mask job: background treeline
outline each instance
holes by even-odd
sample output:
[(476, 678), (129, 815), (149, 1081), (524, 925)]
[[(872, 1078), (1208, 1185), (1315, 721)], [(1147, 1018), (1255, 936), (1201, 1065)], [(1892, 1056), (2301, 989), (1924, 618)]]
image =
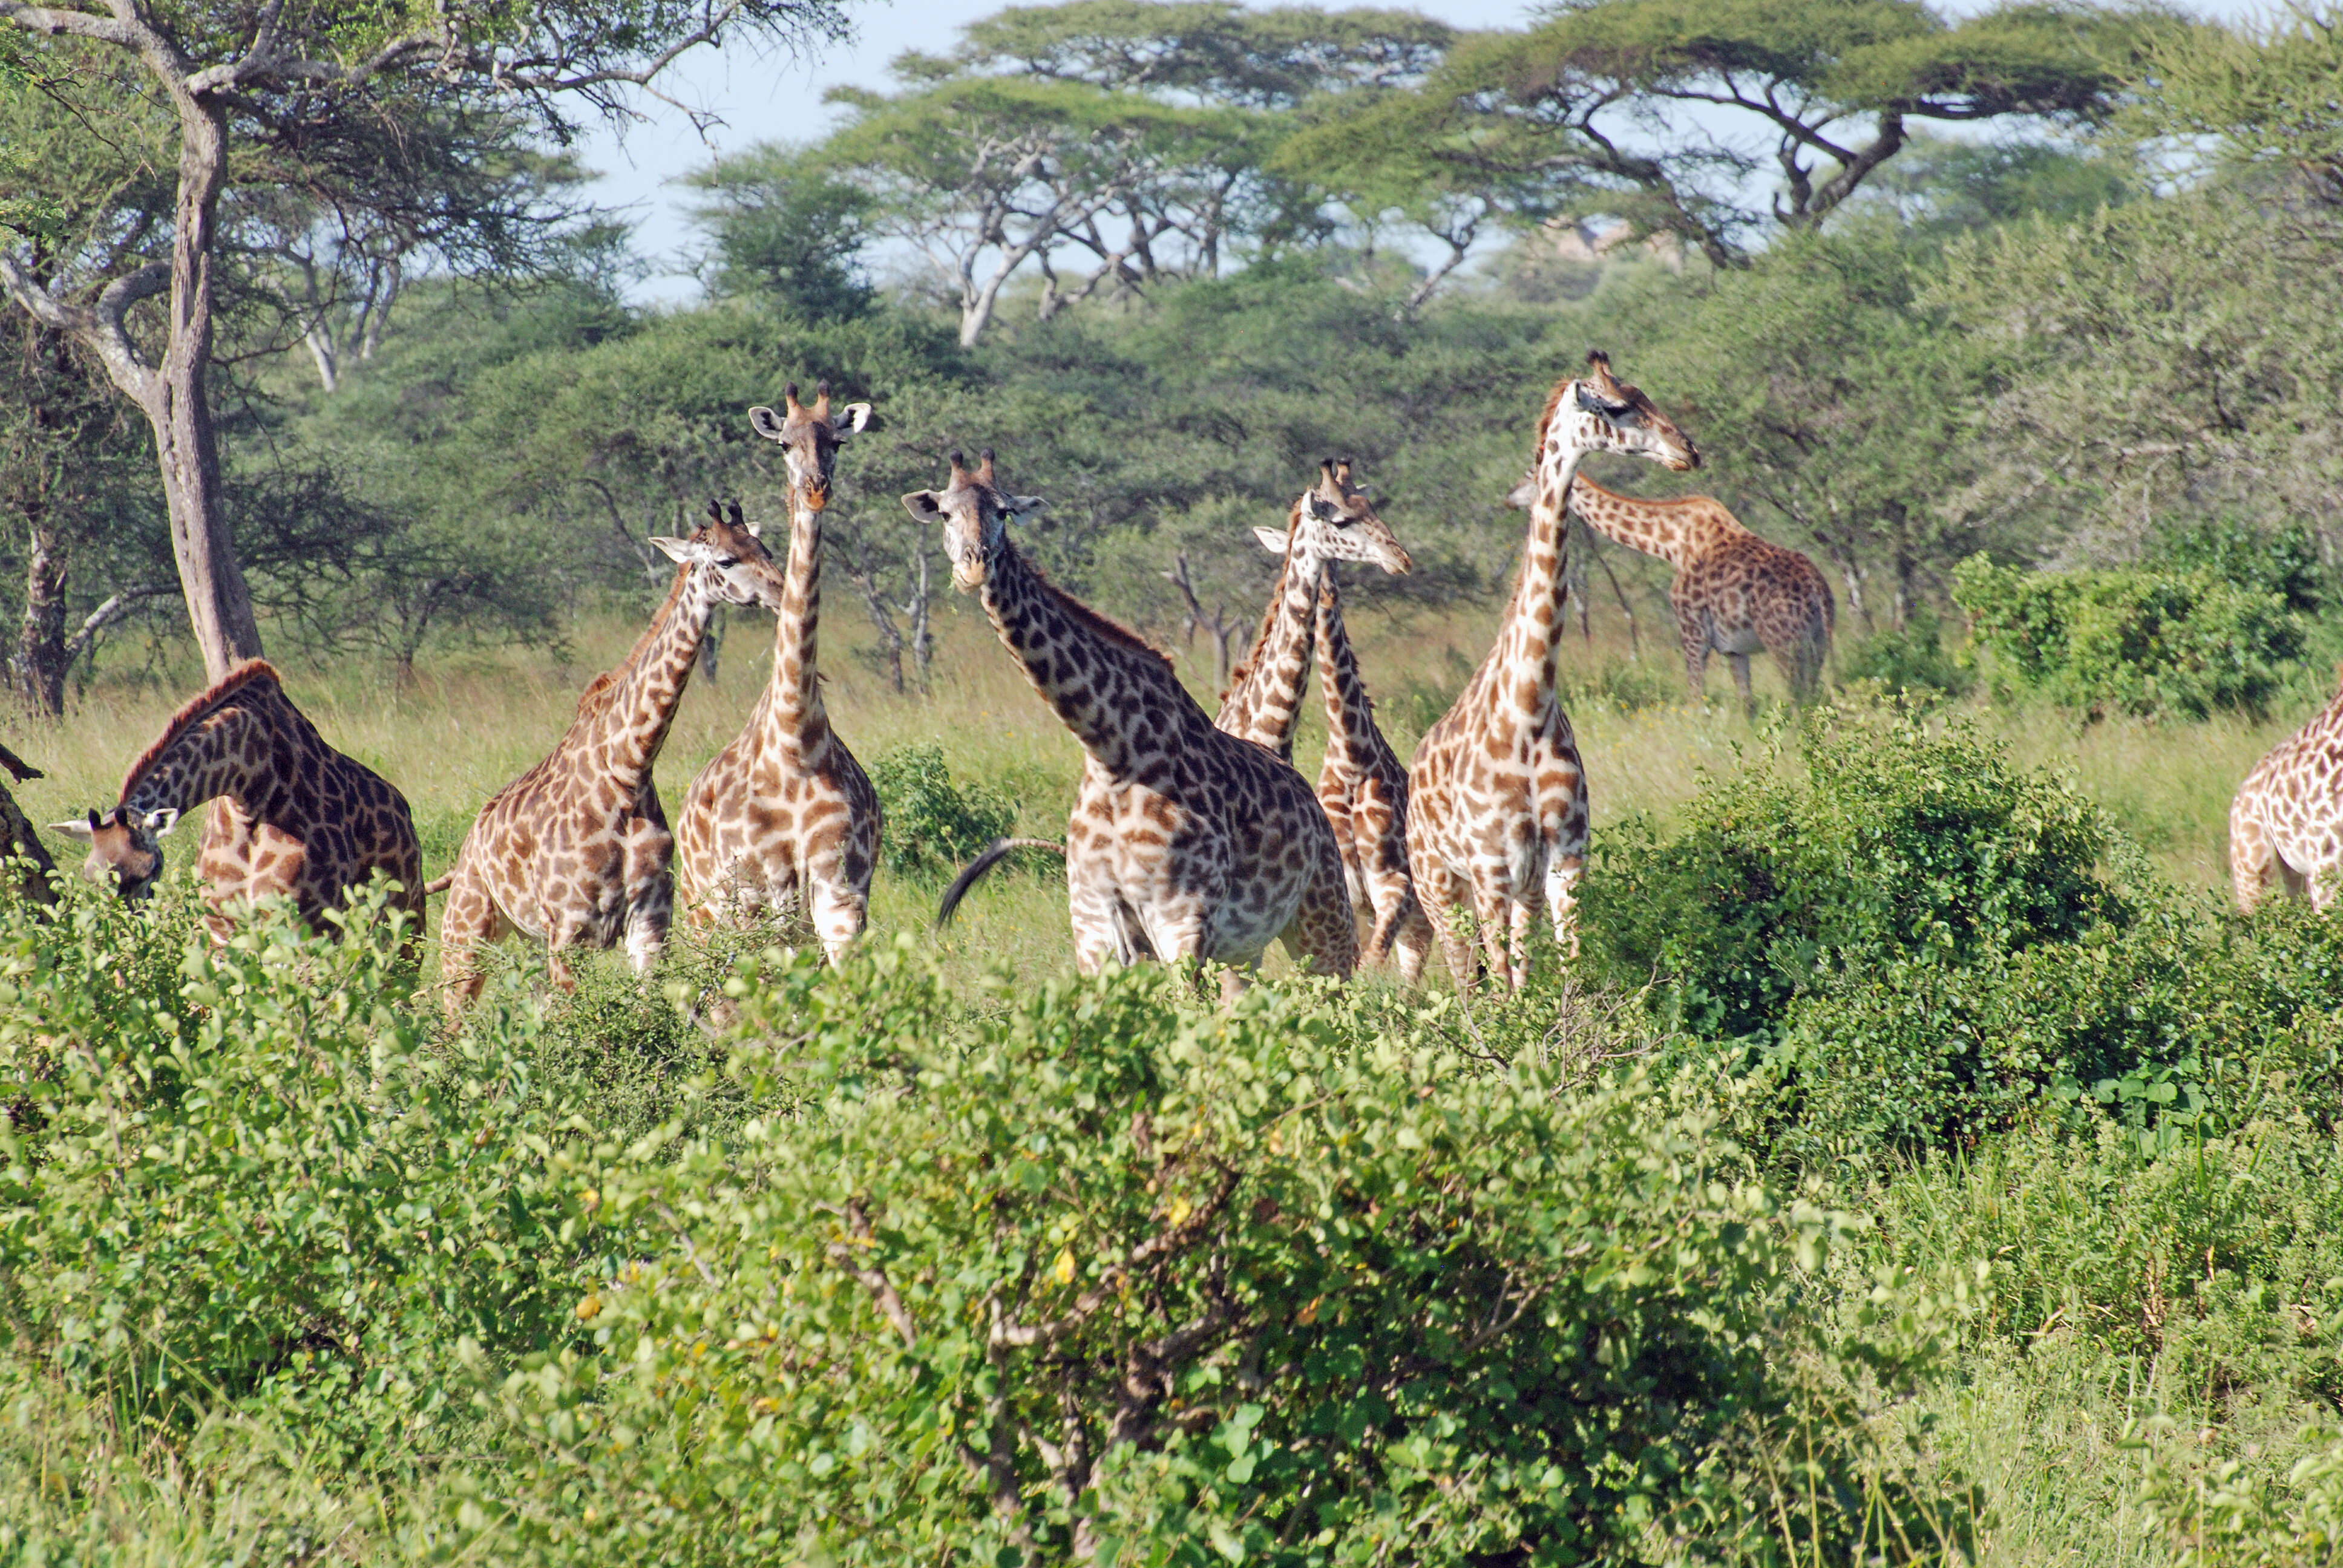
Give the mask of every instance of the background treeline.
[[(1362, 588), (1436, 600), (1488, 594), (1509, 568), (1516, 522), (1501, 508), (1544, 388), (1596, 345), (1697, 433), (1710, 464), (1687, 480), (1603, 473), (1643, 491), (1698, 487), (1825, 564), (1856, 637), (1933, 628), (1962, 561), (2167, 570), (2200, 586), (2112, 614), (2114, 641), (2240, 643), (2266, 672), (2196, 680), (2177, 705), (2255, 703), (2324, 646), (2278, 621), (2316, 610), (2334, 557), (2343, 307), (2331, 129), (2302, 103), (2343, 56), (2315, 18), (2250, 35), (2157, 13), (2013, 5), (1956, 24), (1888, 0), (1721, 7), (1620, 0), (1569, 8), (1523, 32), (1465, 35), (1411, 13), (1084, 0), (999, 13), (943, 54), (902, 55), (891, 94), (841, 91), (839, 127), (817, 144), (759, 147), (696, 176), (699, 300), (666, 309), (628, 305), (632, 236), (579, 203), (575, 166), (540, 155), (521, 120), (417, 110), (436, 137), (396, 174), (436, 193), (426, 222), (296, 200), (262, 168), (238, 186), (216, 380), (228, 509), (254, 594), (297, 658), (367, 647), (403, 668), (434, 647), (558, 637), (571, 618), (664, 576), (639, 544), (722, 492), (778, 510), (779, 477), (740, 418), (792, 378), (876, 402), (881, 424), (849, 464), (832, 589), (861, 603), (889, 671), (920, 678), (941, 574), (890, 498), (930, 479), (953, 447), (998, 444), (1008, 469), (1051, 498), (1032, 548), (1071, 585), (1164, 636), (1242, 637), (1268, 576), (1247, 535), (1328, 451), (1355, 455), (1420, 562), (1413, 578)], [(76, 661), (108, 640), (163, 656), (182, 623), (148, 437), (60, 335), (1, 313), (0, 584), (16, 618), (15, 686), (52, 711)], [(95, 85), (51, 60), (0, 75), (0, 144), (26, 196), (0, 212), (28, 266), (168, 238), (166, 136), (80, 136), (74, 96)], [(2167, 699), (2087, 672), (2077, 701), (2153, 709)], [(1964, 605), (2001, 623), (2025, 611), (1977, 570)], [(1614, 549), (1604, 559), (1650, 610), (1658, 573)], [(2188, 621), (2223, 585), (2253, 601)], [(1890, 647), (1865, 668), (1926, 666)]]

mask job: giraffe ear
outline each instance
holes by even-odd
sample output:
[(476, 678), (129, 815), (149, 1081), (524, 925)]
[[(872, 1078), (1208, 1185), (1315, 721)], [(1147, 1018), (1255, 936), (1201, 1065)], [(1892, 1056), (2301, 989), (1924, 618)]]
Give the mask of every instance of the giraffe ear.
[(706, 548), (691, 540), (662, 536), (650, 536), (648, 541), (651, 546), (679, 564), (694, 564), (709, 558)]
[(830, 417), (834, 433), (841, 438), (852, 433), (860, 432), (867, 427), (872, 414), (872, 406), (865, 401), (847, 405)]
[(144, 819), (146, 827), (157, 838), (167, 836), (174, 830), (182, 814), (179, 809), (172, 808), (164, 808), (148, 812)]
[(1001, 508), (1005, 515), (1012, 518), (1045, 510), (1049, 503), (1041, 496), (1005, 496), (1005, 504)]
[(1282, 556), (1288, 551), (1289, 536), (1285, 533), (1265, 528), (1256, 528), (1252, 530), (1257, 539), (1266, 550), (1272, 554)]
[(94, 811), (89, 819), (78, 819), (47, 824), (50, 830), (86, 844), (94, 841), (96, 826)]
[(1533, 472), (1527, 475), (1504, 497), (1504, 503), (1509, 508), (1526, 509), (1534, 504), (1537, 493), (1535, 476)]
[(1612, 402), (1592, 382), (1582, 379), (1576, 383), (1576, 404), (1582, 411), (1594, 415), (1614, 423), (1622, 421), (1632, 410), (1632, 404)]
[(903, 495), (901, 500), (908, 512), (917, 520), (926, 523), (942, 522), (947, 516), (939, 503), (939, 493), (931, 490), (920, 490)]
[(786, 428), (784, 420), (769, 407), (755, 406), (749, 410), (749, 422), (759, 435), (774, 441), (783, 441), (786, 437)]

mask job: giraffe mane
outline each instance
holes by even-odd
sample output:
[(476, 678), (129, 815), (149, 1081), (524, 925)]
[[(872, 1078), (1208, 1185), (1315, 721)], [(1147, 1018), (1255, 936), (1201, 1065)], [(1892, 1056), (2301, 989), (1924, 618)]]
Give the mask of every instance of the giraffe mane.
[(1070, 618), (1111, 643), (1149, 655), (1161, 662), (1168, 673), (1175, 670), (1172, 659), (1130, 628), (1099, 611), (1051, 581), (1041, 569), (1019, 551), (1021, 560), (1041, 589), (1052, 597)]
[[(1223, 701), (1229, 693), (1242, 687), (1254, 670), (1281, 609), (1292, 557), (1291, 548), (1280, 559), (1280, 568), (1259, 628), (1249, 650), (1232, 669), (1227, 688), (1220, 694)], [(1288, 536), (1290, 542), (1301, 521), (1301, 502), (1297, 500), (1290, 511)]]
[(245, 689), (261, 678), (282, 688), (278, 672), (263, 658), (251, 658), (236, 665), (216, 684), (186, 703), (167, 724), (161, 736), (140, 755), (126, 773), (119, 798), (126, 800), (137, 782), (186, 732)]

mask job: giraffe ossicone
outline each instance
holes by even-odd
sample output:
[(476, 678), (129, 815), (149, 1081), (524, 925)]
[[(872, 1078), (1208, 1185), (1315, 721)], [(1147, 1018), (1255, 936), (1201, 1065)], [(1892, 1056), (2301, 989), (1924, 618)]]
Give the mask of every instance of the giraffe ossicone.
[(1080, 968), (1094, 974), (1109, 961), (1207, 960), (1249, 969), (1278, 940), (1302, 967), (1347, 977), (1355, 964), (1357, 936), (1332, 832), (1306, 781), (1271, 749), (1217, 730), (1161, 653), (1135, 634), (1048, 582), (1008, 537), (1010, 518), (1042, 508), (1041, 498), (1014, 495), (1001, 484), (992, 451), (973, 469), (955, 452), (946, 487), (906, 494), (902, 503), (916, 520), (941, 527), (958, 588), (977, 594), (1001, 642), (1085, 751), (1084, 770), (1066, 842), (1070, 912)]
[(277, 671), (264, 660), (245, 660), (182, 708), (127, 771), (116, 805), (51, 827), (90, 848), (82, 873), (92, 880), (112, 881), (125, 899), (146, 896), (165, 869), (164, 844), (190, 809), (211, 803), (196, 859), (212, 937), (225, 942), (237, 920), (263, 899), (287, 898), (314, 930), (338, 931), (324, 916), (377, 873), (399, 886), (397, 904), (413, 917), (410, 938), (420, 940), (425, 897), (420, 850), (407, 800), (379, 775), (332, 748), (284, 691)]
[(774, 668), (743, 731), (701, 769), (688, 790), (677, 830), (678, 874), (685, 909), (695, 922), (750, 925), (775, 914), (808, 923), (834, 965), (865, 928), (881, 828), (880, 803), (861, 767), (832, 729), (822, 697), (818, 661), (821, 520), (830, 495), (838, 450), (869, 425), (870, 404), (854, 403), (834, 410), (827, 381), (810, 407), (800, 403), (795, 383), (787, 388), (783, 416), (761, 406), (749, 411), (752, 427), (780, 446), (789, 478), (790, 538), (784, 593), (777, 608)]
[(652, 773), (718, 603), (779, 608), (787, 592), (782, 572), (756, 535), (710, 500), (709, 520), (686, 538), (653, 538), (651, 544), (679, 564), (668, 598), (623, 661), (588, 686), (572, 723), (548, 756), (489, 799), (468, 834), (452, 873), (441, 938), (445, 1001), (452, 1020), (485, 984), (477, 950), (517, 930), (546, 943), (552, 979), (563, 990), (575, 987), (565, 952), (574, 947), (606, 949), (623, 943), (637, 973), (648, 972), (663, 947), (673, 912), (672, 839)]
[(1542, 903), (1564, 952), (1576, 953), (1575, 889), (1584, 866), (1590, 816), (1584, 769), (1557, 691), (1557, 657), (1563, 632), (1566, 508), (1578, 465), (1592, 451), (1633, 455), (1684, 472), (1701, 462), (1696, 447), (1640, 390), (1614, 378), (1606, 355), (1596, 352), (1583, 375), (1560, 381), (1550, 395), (1538, 427), (1529, 523), (1516, 583), (1492, 648), (1451, 709), (1425, 732), (1410, 769), (1407, 832), (1414, 891), (1434, 924), (1459, 990), (1474, 983), (1474, 958), (1456, 930), (1455, 916), (1468, 908), (1479, 927), (1482, 951), (1491, 974), (1518, 991), (1527, 981), (1532, 926)]

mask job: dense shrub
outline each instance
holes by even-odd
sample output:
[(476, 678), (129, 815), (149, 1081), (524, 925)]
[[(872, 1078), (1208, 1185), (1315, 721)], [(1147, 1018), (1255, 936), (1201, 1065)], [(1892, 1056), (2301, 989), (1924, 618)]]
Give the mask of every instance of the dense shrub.
[(735, 1141), (645, 1142), (575, 1176), (598, 1192), (593, 1245), (606, 1272), (576, 1303), (593, 1344), (513, 1372), (498, 1402), (536, 1454), (523, 1483), (480, 1489), (468, 1517), (550, 1560), (709, 1562), (801, 1555), (847, 1563), (1082, 1556), (1115, 1563), (1363, 1563), (1535, 1561), (1757, 1560), (1865, 1555), (1892, 1524), (1933, 1541), (1934, 1513), (1883, 1477), (1854, 1418), (1867, 1364), (1896, 1385), (1933, 1332), (1924, 1299), (1885, 1292), (1845, 1332), (1808, 1342), (1796, 1326), (1800, 1280), (1839, 1222), (1741, 1182), (1709, 1116), (1635, 1078), (1561, 1095), (1535, 1067), (1488, 1071), (1393, 1037), (1362, 1038), (1337, 995), (1253, 993), (1229, 1013), (1196, 1011), (1176, 976), (1140, 970), (1021, 997), (995, 1021), (970, 1021), (900, 957), (881, 954), (835, 978), (776, 954), (733, 987), (743, 1011), (731, 1071), (749, 1083), (807, 1096), (807, 1111), (748, 1121)]
[(1590, 960), (1597, 975), (1630, 987), (1649, 984), (1663, 1017), (1673, 1025), (1709, 1038), (1771, 1037), (1794, 999), (1835, 975), (1877, 979), (1906, 967), (1966, 968), (1988, 950), (2013, 953), (2043, 942), (2067, 942), (2129, 910), (2099, 866), (2112, 841), (2105, 815), (2058, 779), (2015, 768), (2002, 749), (1958, 721), (1936, 733), (1907, 709), (1844, 706), (1809, 715), (1795, 759), (1774, 749), (1709, 784), (1687, 807), (1679, 829), (1664, 839), (1646, 818), (1607, 834), (1585, 891)]
[(246, 928), (224, 948), (202, 940), (182, 900), (143, 910), (75, 887), (61, 925), (37, 925), (12, 900), (0, 918), (0, 1314), (8, 1350), (83, 1389), (110, 1390), (159, 1432), (185, 1433), (223, 1402), (297, 1423), (304, 1448), (332, 1462), (390, 1462), (431, 1446), (449, 1345), (462, 1332), (504, 1352), (542, 1348), (568, 1302), (547, 1285), (567, 1252), (572, 1201), (546, 1185), (543, 1154), (570, 1120), (535, 1078), (532, 1014), (490, 1007), (478, 1029), (440, 1050), (409, 1006), (417, 976), (386, 919), (334, 946), (275, 916)]
[(1839, 655), (1838, 673), (1845, 682), (1873, 681), (1887, 693), (1921, 704), (1967, 693), (1974, 678), (1945, 648), (1943, 627), (1936, 615), (1925, 608), (1915, 609), (1903, 626), (1884, 628), (1870, 636), (1855, 639)]
[(871, 763), (868, 772), (880, 804), (883, 821), (881, 856), (887, 869), (897, 875), (931, 879), (947, 876), (996, 839), (1011, 832), (1018, 815), (1018, 803), (1004, 792), (980, 781), (955, 782), (940, 746), (915, 743), (886, 752)]
[(2307, 628), (2282, 594), (2238, 585), (2212, 569), (2041, 572), (1998, 567), (1981, 554), (1956, 568), (1954, 598), (1969, 617), (1974, 648), (1990, 656), (1986, 670), (1999, 698), (2036, 693), (2097, 719), (2111, 712), (2201, 719), (2224, 709), (2260, 715), (2304, 654)]

